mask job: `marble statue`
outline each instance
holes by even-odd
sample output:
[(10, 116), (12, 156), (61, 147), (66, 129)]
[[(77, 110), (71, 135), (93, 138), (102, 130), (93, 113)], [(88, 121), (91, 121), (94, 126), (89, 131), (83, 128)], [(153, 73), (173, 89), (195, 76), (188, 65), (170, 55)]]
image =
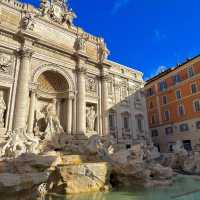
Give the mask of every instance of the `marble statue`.
[(6, 106), (3, 96), (3, 91), (0, 91), (0, 128), (4, 128), (4, 115), (6, 110)]
[(97, 116), (96, 112), (94, 108), (94, 106), (90, 106), (92, 107), (87, 107), (86, 112), (86, 116), (87, 130), (90, 132), (95, 131), (95, 120)]
[(37, 191), (39, 197), (38, 200), (45, 200), (46, 196), (48, 192), (47, 187), (47, 183), (43, 183), (39, 185)]
[(88, 40), (88, 36), (83, 33), (83, 34), (77, 36), (77, 38), (75, 42), (75, 45), (74, 46), (77, 51), (84, 51), (86, 48), (86, 41)]
[(57, 114), (56, 107), (56, 99), (53, 99), (52, 102), (47, 105), (45, 110), (47, 127), (45, 131), (46, 135), (46, 138), (51, 139), (57, 134), (63, 133), (64, 132)]
[(25, 129), (18, 129), (16, 130), (15, 130), (9, 134), (9, 137), (6, 143), (3, 147), (0, 152), (0, 156), (3, 157), (15, 157), (15, 158), (25, 153), (31, 153), (38, 154), (40, 151), (39, 147), (39, 143), (40, 139), (32, 134), (27, 134)]
[(182, 141), (178, 140), (174, 146), (173, 147), (173, 152), (176, 154), (188, 155), (187, 149), (186, 151), (185, 149)]
[(30, 12), (25, 11), (27, 12), (24, 13), (24, 17), (22, 19), (22, 28), (26, 30), (33, 30), (35, 26), (34, 18), (34, 14)]
[(71, 10), (70, 10), (64, 14), (63, 17), (63, 22), (66, 22), (67, 25), (72, 26), (73, 24), (74, 17), (75, 19), (77, 17), (75, 13)]
[(49, 0), (41, 0), (40, 7), (40, 11), (42, 16), (46, 16), (48, 13), (50, 7), (50, 3)]
[(99, 60), (101, 63), (106, 59), (107, 59), (110, 53), (110, 52), (107, 47), (106, 43), (105, 43), (103, 38), (100, 38), (99, 41), (99, 51), (98, 52), (99, 56)]

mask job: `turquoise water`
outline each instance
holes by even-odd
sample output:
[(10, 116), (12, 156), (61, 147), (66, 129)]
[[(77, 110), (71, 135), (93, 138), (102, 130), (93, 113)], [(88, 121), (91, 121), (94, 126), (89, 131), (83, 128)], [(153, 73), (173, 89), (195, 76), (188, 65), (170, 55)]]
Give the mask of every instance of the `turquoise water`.
[(174, 200), (200, 200), (200, 180), (195, 180), (191, 177), (185, 176), (179, 176), (175, 178), (176, 180), (175, 184), (173, 186), (165, 187), (157, 187), (149, 189), (133, 189), (135, 188), (123, 189), (119, 190), (105, 193), (99, 193), (81, 194), (72, 196), (62, 197), (52, 197), (47, 199), (58, 200)]

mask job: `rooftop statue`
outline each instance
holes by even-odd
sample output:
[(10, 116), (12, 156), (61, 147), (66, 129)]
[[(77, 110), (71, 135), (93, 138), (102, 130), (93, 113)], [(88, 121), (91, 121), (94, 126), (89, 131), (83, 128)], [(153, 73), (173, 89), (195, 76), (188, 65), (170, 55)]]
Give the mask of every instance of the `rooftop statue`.
[(66, 24), (72, 27), (74, 18), (76, 18), (76, 14), (71, 10), (73, 9), (69, 9), (68, 2), (69, 1), (63, 0), (41, 0), (40, 7), (40, 12), (41, 16), (49, 18), (56, 22), (60, 24)]
[(108, 57), (110, 53), (110, 52), (107, 47), (107, 45), (104, 40), (103, 38), (99, 38), (99, 51), (98, 49), (99, 59), (100, 63), (101, 63), (108, 58)]

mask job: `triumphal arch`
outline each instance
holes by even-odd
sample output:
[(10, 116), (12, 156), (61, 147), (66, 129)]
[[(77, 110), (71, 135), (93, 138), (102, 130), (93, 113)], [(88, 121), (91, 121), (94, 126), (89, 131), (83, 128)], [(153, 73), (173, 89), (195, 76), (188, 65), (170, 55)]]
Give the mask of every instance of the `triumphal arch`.
[(2, 0), (0, 3), (0, 126), (1, 138), (8, 137), (13, 137), (15, 141), (18, 133), (27, 140), (38, 142), (37, 138), (43, 139), (54, 137), (57, 133), (69, 136), (73, 136), (77, 138), (86, 137), (96, 134), (103, 136), (111, 135), (119, 142), (131, 143), (136, 139), (143, 136), (147, 133), (146, 112), (143, 93), (141, 89), (144, 83), (141, 72), (114, 62), (110, 61), (108, 57), (110, 53), (103, 38), (94, 36), (87, 33), (81, 28), (74, 25), (74, 20), (77, 16), (69, 7), (67, 0), (41, 0), (40, 7), (36, 8), (31, 5), (23, 4), (15, 0)]

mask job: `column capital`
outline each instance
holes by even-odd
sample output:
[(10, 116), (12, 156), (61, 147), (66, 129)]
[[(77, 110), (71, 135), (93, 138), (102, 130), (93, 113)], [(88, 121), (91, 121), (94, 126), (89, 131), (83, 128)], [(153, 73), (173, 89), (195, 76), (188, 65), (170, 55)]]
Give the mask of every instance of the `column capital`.
[(87, 72), (87, 68), (85, 66), (81, 66), (79, 67), (75, 70), (79, 73), (81, 73), (86, 74)]
[(34, 52), (33, 50), (29, 48), (24, 48), (26, 49), (22, 49), (18, 50), (17, 55), (18, 53), (19, 57), (23, 58), (24, 57), (31, 58)]
[(69, 92), (67, 99), (70, 100), (74, 100), (75, 96), (76, 95), (72, 92)]
[(107, 82), (111, 80), (111, 76), (108, 74), (103, 75), (101, 77), (102, 81), (103, 81)]

